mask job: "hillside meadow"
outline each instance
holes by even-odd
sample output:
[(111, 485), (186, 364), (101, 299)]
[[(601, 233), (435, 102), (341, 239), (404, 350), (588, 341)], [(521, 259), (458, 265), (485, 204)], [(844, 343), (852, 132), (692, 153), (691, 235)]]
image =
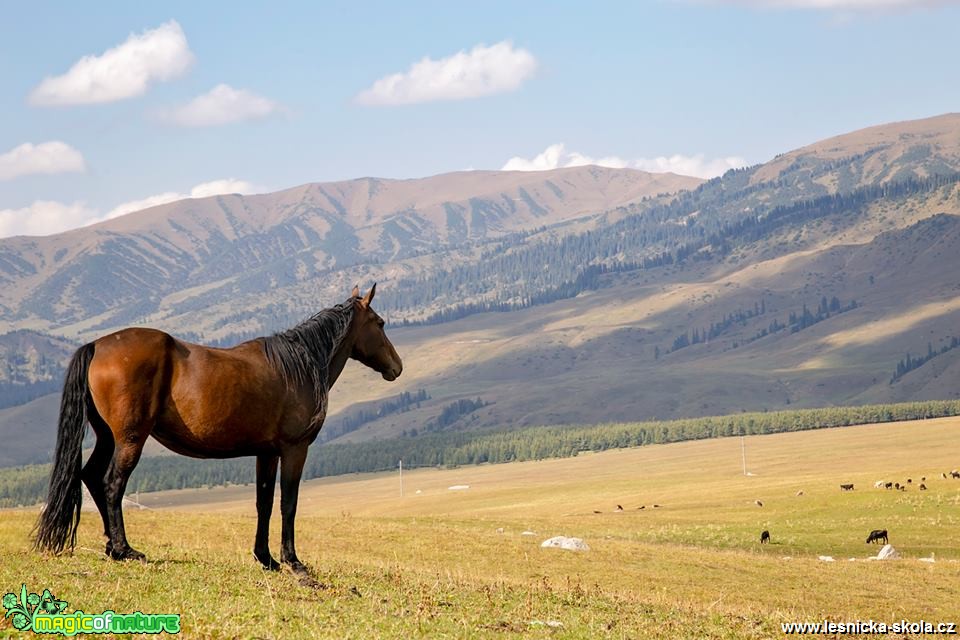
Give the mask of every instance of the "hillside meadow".
[[(298, 521), (298, 552), (313, 571), (317, 584), (302, 583), (289, 572), (265, 573), (251, 557), (255, 517), (252, 486), (162, 492), (138, 496), (147, 509), (126, 512), (131, 544), (148, 554), (147, 564), (105, 561), (97, 514), (84, 511), (75, 555), (53, 558), (31, 552), (27, 540), (37, 509), (0, 511), (0, 586), (5, 591), (48, 588), (75, 610), (182, 614), (183, 635), (190, 638), (557, 637), (767, 638), (781, 636), (781, 622), (823, 620), (960, 621), (960, 481), (939, 475), (960, 466), (960, 418), (940, 419), (747, 437), (744, 441), (748, 476), (743, 475), (741, 438), (722, 438), (581, 455), (575, 458), (404, 472), (402, 497), (398, 473), (352, 475), (310, 481), (303, 484)], [(870, 530), (885, 527), (902, 560), (866, 562), (880, 547), (863, 542)], [(580, 536), (592, 549), (583, 553), (539, 548), (540, 541), (556, 535)], [(904, 493), (873, 488), (877, 479), (904, 483), (912, 479)], [(0, 637), (20, 637), (7, 620), (0, 622)], [(274, 554), (278, 553), (279, 519), (275, 514), (272, 535)], [(760, 546), (759, 533), (771, 532), (772, 544)], [(840, 483), (855, 483), (854, 492), (840, 492)], [(917, 489), (924, 475), (928, 491)]]

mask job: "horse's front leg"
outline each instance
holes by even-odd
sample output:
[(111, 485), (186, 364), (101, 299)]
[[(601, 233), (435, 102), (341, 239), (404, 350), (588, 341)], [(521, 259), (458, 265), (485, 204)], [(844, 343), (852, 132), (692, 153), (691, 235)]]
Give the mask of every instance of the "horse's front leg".
[(269, 523), (273, 506), (279, 455), (259, 455), (256, 461), (256, 504), (258, 520), (255, 542), (253, 553), (256, 559), (262, 564), (265, 569), (277, 570), (280, 566), (270, 554), (269, 545)]
[(306, 573), (306, 568), (299, 560), (295, 551), (294, 532), (294, 525), (297, 507), (300, 480), (308, 449), (308, 443), (304, 443), (293, 448), (283, 451), (280, 457), (281, 495), (282, 536), (281, 555), (281, 562), (288, 564), (295, 572)]

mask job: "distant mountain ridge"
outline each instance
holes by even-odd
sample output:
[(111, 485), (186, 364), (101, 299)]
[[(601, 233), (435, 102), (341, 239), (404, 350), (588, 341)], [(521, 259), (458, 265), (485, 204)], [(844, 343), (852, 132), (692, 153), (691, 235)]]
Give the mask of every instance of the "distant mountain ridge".
[(248, 196), (232, 195), (187, 200), (162, 205), (85, 228), (46, 237), (17, 237), (0, 240), (0, 309), (6, 319), (39, 329), (54, 328), (104, 314), (97, 327), (118, 326), (162, 309), (167, 296), (183, 300), (193, 290), (226, 286), (252, 291), (297, 283), (359, 264), (384, 264), (440, 248), (487, 240), (511, 232), (548, 226), (699, 184), (702, 180), (671, 174), (651, 174), (635, 170), (580, 167), (544, 172), (468, 172), (415, 180), (361, 179), (329, 184), (310, 184), (270, 194)]
[[(194, 341), (231, 343), (293, 324), (317, 309), (342, 300), (353, 283), (379, 280), (377, 307), (391, 322), (390, 334), (405, 361), (405, 374), (396, 385), (379, 385), (363, 367), (349, 367), (332, 394), (331, 420), (369, 410), (397, 394), (424, 391), (430, 398), (401, 413), (379, 413), (336, 433), (338, 440), (360, 440), (418, 433), (461, 400), (476, 402), (477, 409), (442, 426), (443, 430), (714, 415), (735, 412), (959, 397), (960, 339), (960, 253), (950, 249), (960, 237), (960, 114), (865, 129), (785, 153), (767, 162), (669, 192), (660, 176), (589, 167), (528, 174), (493, 172), (454, 174), (417, 181), (351, 181), (329, 185), (308, 185), (276, 194), (186, 201), (134, 214), (71, 236), (0, 240), (3, 319), (83, 341), (127, 323), (157, 326)], [(26, 418), (19, 408), (0, 412), (0, 434), (20, 427)], [(34, 401), (32, 414), (53, 413), (53, 397)], [(426, 320), (434, 325), (398, 327), (404, 320)]]

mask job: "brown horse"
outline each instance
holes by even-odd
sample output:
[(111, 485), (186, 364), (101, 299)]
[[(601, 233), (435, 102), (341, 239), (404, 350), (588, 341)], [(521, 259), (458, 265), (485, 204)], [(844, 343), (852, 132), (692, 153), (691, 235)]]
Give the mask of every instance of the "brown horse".
[[(61, 405), (57, 443), (47, 502), (36, 527), (35, 547), (58, 553), (75, 545), (81, 502), (81, 479), (86, 485), (102, 517), (107, 555), (115, 559), (145, 559), (126, 540), (121, 504), (128, 479), (137, 463), (149, 435), (179, 454), (200, 458), (256, 456), (257, 506), (258, 521), (254, 549), (255, 558), (268, 569), (280, 568), (269, 552), (268, 533), (278, 466), (280, 470), (282, 530), (281, 560), (296, 571), (306, 571), (295, 552), (294, 527), (300, 478), (309, 446), (319, 433), (326, 415), (328, 393), (350, 357), (377, 371), (388, 381), (394, 381), (402, 371), (402, 361), (384, 332), (384, 322), (370, 306), (376, 285), (362, 299), (356, 286), (347, 301), (319, 313), (283, 333), (252, 340), (226, 350), (184, 343), (159, 330), (130, 328), (101, 338), (78, 349), (68, 368)], [(81, 470), (82, 444), (86, 421), (98, 437), (92, 454)]]

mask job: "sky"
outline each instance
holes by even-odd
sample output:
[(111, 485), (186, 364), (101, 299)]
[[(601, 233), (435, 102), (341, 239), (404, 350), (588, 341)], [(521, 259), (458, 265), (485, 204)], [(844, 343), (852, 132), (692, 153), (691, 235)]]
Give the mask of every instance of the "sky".
[(257, 3), (179, 2), (149, 3), (18, 3), (5, 7), (0, 39), (0, 237), (56, 233), (178, 198), (273, 191), (308, 183), (365, 177), (412, 178), (472, 169), (539, 170), (590, 163), (710, 177), (831, 136), (869, 126), (959, 111), (960, 0), (650, 0), (634, 2), (427, 2)]

